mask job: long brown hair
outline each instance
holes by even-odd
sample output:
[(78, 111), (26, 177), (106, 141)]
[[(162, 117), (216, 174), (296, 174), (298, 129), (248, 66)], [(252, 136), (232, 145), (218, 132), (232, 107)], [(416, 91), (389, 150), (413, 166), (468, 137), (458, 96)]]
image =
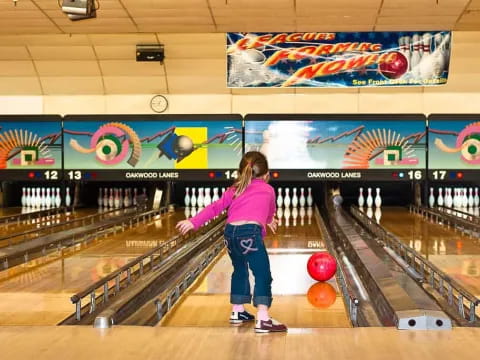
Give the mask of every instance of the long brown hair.
[(250, 151), (245, 154), (241, 160), (239, 166), (238, 177), (233, 185), (236, 189), (235, 192), (235, 196), (238, 196), (242, 194), (251, 182), (252, 179), (261, 177), (268, 173), (268, 162), (266, 158), (262, 153), (255, 151)]

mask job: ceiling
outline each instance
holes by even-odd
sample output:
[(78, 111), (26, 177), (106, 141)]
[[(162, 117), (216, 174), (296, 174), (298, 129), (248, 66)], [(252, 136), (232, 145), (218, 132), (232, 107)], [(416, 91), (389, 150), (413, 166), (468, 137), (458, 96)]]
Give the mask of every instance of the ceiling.
[(200, 33), (238, 31), (260, 32), (265, 31), (346, 31), (427, 30), (480, 30), (480, 0), (231, 0), (98, 0), (100, 5), (96, 18), (72, 22), (61, 11), (56, 0), (0, 0), (0, 34), (36, 34), (43, 33), (54, 34), (65, 33)]

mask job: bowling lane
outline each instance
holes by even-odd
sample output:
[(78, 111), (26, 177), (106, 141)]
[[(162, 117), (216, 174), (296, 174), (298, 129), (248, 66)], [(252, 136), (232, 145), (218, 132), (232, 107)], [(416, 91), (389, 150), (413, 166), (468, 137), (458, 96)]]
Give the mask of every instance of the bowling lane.
[(126, 264), (127, 262), (140, 255), (176, 234), (175, 225), (178, 220), (184, 219), (184, 213), (181, 211), (155, 219), (148, 223), (116, 235), (108, 237), (86, 247), (78, 246), (74, 249), (66, 249), (62, 255), (56, 255), (35, 260), (28, 264), (16, 267), (0, 273), (0, 325), (55, 325), (74, 312), (74, 308), (70, 301), (72, 295)]
[[(311, 217), (311, 211), (307, 211), (310, 215), (305, 221), (301, 218), (293, 224), (293, 218), (289, 222), (289, 227), (285, 227), (285, 218), (276, 235), (269, 235), (265, 239), (269, 254), (273, 279), (272, 290), (274, 298), (271, 310), (271, 316), (293, 328), (332, 327), (351, 327), (346, 313), (340, 291), (334, 277), (328, 282), (315, 285), (315, 281), (310, 278), (306, 270), (306, 264), (309, 257), (313, 252), (326, 249), (315, 219)], [(230, 326), (228, 319), (231, 309), (229, 300), (230, 284), (230, 278), (232, 270), (230, 259), (224, 251), (219, 257), (217, 261), (188, 291), (171, 313), (167, 315), (160, 326), (195, 326), (206, 327), (210, 326), (219, 327)], [(309, 302), (307, 293), (318, 302), (316, 307)], [(247, 306), (247, 310), (255, 313), (253, 306)], [(245, 328), (250, 328), (254, 324), (248, 324)], [(253, 286), (253, 276), (249, 281)]]
[[(47, 227), (51, 225), (92, 215), (98, 212), (98, 208), (85, 208), (83, 209), (77, 209), (73, 212), (63, 213), (43, 217), (39, 219), (33, 219), (20, 222), (20, 224), (12, 223), (7, 226), (3, 226), (0, 237), (19, 234), (18, 236), (10, 239), (10, 242), (13, 244), (30, 239), (53, 232), (57, 232), (77, 227), (82, 223), (76, 223), (55, 227), (50, 230)], [(8, 246), (9, 242), (6, 240), (0, 240), (0, 247)], [(23, 235), (23, 232), (29, 231), (36, 229), (40, 230), (27, 235)], [(113, 212), (111, 216), (116, 216)]]
[(24, 213), (23, 211), (24, 211), (22, 207), (7, 207), (5, 208), (0, 208), (0, 217), (6, 216), (17, 215)]
[(444, 226), (427, 221), (419, 215), (409, 213), (407, 209), (401, 208), (386, 207), (382, 209), (382, 213), (380, 224), (399, 238), (403, 242), (416, 250), (446, 273), (451, 276), (476, 296), (480, 296), (480, 239), (466, 236), (460, 232)]

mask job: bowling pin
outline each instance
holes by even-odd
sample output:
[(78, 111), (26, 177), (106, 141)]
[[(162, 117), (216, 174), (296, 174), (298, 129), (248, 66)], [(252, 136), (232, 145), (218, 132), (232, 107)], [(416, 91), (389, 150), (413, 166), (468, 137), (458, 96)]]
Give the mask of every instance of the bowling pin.
[(41, 189), (40, 188), (36, 188), (36, 200), (35, 204), (37, 209), (41, 207), (41, 203), (42, 201), (40, 191), (41, 193)]
[(190, 205), (190, 202), (189, 187), (186, 187), (185, 191), (184, 204), (186, 208), (187, 206), (187, 209)]
[(41, 189), (40, 204), (41, 208), (45, 208), (46, 206), (45, 196), (46, 196), (45, 192), (45, 188), (42, 187)]
[(361, 186), (359, 189), (358, 204), (359, 208), (362, 208), (363, 207), (365, 203), (365, 199), (363, 193), (363, 189)]
[(291, 214), (290, 209), (289, 207), (286, 207), (284, 213), (285, 222), (285, 226), (288, 227), (290, 226), (290, 222), (289, 224)]
[(368, 195), (367, 196), (366, 203), (368, 208), (371, 208), (373, 204), (373, 200), (371, 191), (373, 190), (369, 187), (367, 190)]
[(133, 205), (136, 206), (137, 204), (138, 189), (136, 188), (134, 188), (134, 193), (132, 201)]
[(453, 201), (451, 193), (451, 188), (445, 188), (446, 193), (445, 204), (446, 207), (451, 208), (453, 204)]
[(109, 209), (113, 209), (114, 205), (114, 201), (113, 188), (110, 188), (109, 191), (109, 199), (108, 201)]
[(26, 189), (24, 186), (22, 189), (21, 203), (22, 207), (26, 207)]
[(114, 191), (114, 208), (118, 209), (120, 207), (120, 203), (119, 192), (117, 188), (115, 188)]
[(104, 188), (102, 204), (104, 209), (108, 207), (108, 189), (106, 188)]
[[(367, 216), (370, 218), (374, 217), (373, 216), (373, 210), (371, 206), (370, 205), (367, 209)], [(368, 206), (368, 201), (367, 204)]]
[(444, 204), (444, 199), (442, 195), (442, 188), (439, 188), (438, 191), (437, 205), (439, 206), (443, 206)]
[(71, 206), (71, 199), (72, 201), (70, 194), (70, 188), (68, 187), (66, 187), (66, 191), (65, 204), (68, 208), (69, 207)]
[(480, 199), (478, 191), (478, 187), (475, 187), (474, 192), (475, 196), (474, 194), (474, 206), (477, 207), (478, 207), (480, 203)]
[(403, 40), (404, 52), (404, 54), (408, 61), (408, 67), (407, 71), (410, 71), (411, 69), (411, 52), (410, 45), (411, 39), (409, 36), (405, 36)]
[(313, 213), (312, 207), (307, 207), (307, 211), (308, 225), (311, 225), (311, 221)]
[(55, 205), (58, 209), (61, 205), (60, 188), (58, 187), (56, 188)]
[(52, 199), (50, 193), (50, 188), (46, 188), (45, 205), (46, 208), (50, 208), (52, 205)]
[(376, 207), (379, 208), (381, 207), (382, 201), (380, 194), (380, 188), (377, 187), (376, 189), (375, 204)]
[(278, 207), (277, 210), (277, 216), (278, 222), (278, 226), (281, 226), (282, 225), (283, 213), (283, 209), (282, 207)]
[(301, 189), (300, 187), (300, 194), (299, 201), (300, 207), (302, 207), (303, 208), (305, 206), (306, 200), (303, 186)]
[(428, 201), (429, 201), (429, 207), (432, 208), (433, 208), (435, 204), (434, 191), (433, 187), (430, 187), (430, 193)]
[(197, 204), (199, 208), (202, 208), (204, 205), (204, 201), (203, 188), (199, 188), (198, 191)]
[(292, 211), (292, 215), (293, 225), (294, 227), (297, 226), (298, 209), (297, 207), (293, 207)]
[(219, 200), (219, 196), (218, 191), (219, 193), (219, 188), (215, 187), (214, 189), (213, 187), (213, 191), (212, 202), (215, 202)]
[(377, 207), (374, 214), (375, 216), (376, 222), (379, 223), (380, 223), (381, 218), (382, 214), (381, 208), (379, 207)]
[(467, 188), (463, 188), (463, 190), (462, 195), (463, 193), (462, 200), (462, 206), (463, 208), (467, 208), (468, 207), (468, 203)]
[(421, 60), (421, 55), (420, 51), (422, 48), (422, 53), (423, 51), (423, 47), (421, 48), (422, 45), (420, 43), (420, 37), (417, 33), (412, 36), (412, 43), (413, 49), (410, 60), (411, 66), (411, 68), (414, 73), (414, 75), (419, 76), (419, 66), (418, 66)]
[(304, 226), (304, 219), (306, 214), (305, 209), (306, 208), (302, 206), (301, 208), (300, 206), (300, 213), (299, 211), (300, 219), (300, 225), (303, 226)]
[(125, 196), (123, 200), (123, 204), (125, 208), (129, 207), (131, 203), (130, 202), (130, 198), (129, 193), (130, 189), (125, 189)]
[(292, 205), (295, 209), (298, 205), (298, 202), (297, 189), (295, 186), (293, 189), (292, 201)]
[(280, 186), (277, 191), (278, 191), (277, 200), (276, 199), (277, 207), (277, 208), (281, 208), (283, 205), (282, 189)]
[(289, 188), (285, 188), (285, 192), (284, 203), (285, 208), (289, 208), (291, 204), (291, 199), (289, 193)]
[(210, 193), (211, 188), (205, 188), (204, 205), (205, 207), (211, 204), (212, 200)]
[(31, 207), (31, 188), (27, 188), (26, 191), (26, 196), (25, 201), (26, 207)]
[(469, 188), (468, 205), (469, 207), (473, 207), (474, 205), (473, 188), (471, 187)]
[(195, 193), (195, 189), (196, 188), (192, 187), (192, 193), (190, 201), (190, 205), (195, 208), (197, 204), (197, 199)]
[(197, 210), (196, 207), (192, 207), (191, 210), (191, 216), (193, 217), (197, 214)]
[(309, 206), (310, 208), (313, 204), (312, 189), (311, 187), (310, 187), (309, 186), (307, 190), (308, 192), (307, 197), (306, 199), (308, 208)]

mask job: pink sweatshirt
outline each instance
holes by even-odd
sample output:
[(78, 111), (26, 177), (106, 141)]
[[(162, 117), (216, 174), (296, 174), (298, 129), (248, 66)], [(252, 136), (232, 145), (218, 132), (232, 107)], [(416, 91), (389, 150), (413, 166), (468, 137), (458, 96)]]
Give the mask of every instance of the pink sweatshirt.
[(266, 233), (266, 225), (271, 222), (276, 211), (275, 194), (273, 187), (268, 184), (262, 179), (253, 179), (251, 183), (240, 196), (234, 198), (235, 188), (231, 187), (227, 189), (220, 199), (214, 202), (198, 213), (196, 216), (189, 219), (197, 230), (203, 224), (217, 216), (228, 207), (227, 223), (242, 221), (255, 221), (262, 225), (263, 229), (262, 232), (265, 237)]

